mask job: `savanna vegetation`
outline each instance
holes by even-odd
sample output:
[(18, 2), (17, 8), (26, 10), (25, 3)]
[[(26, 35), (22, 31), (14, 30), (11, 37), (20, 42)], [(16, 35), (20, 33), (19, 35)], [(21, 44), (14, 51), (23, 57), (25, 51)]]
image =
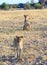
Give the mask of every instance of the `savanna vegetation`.
[(30, 9), (34, 8), (35, 9), (39, 9), (44, 8), (45, 5), (45, 3), (47, 8), (47, 1), (45, 0), (41, 0), (37, 3), (33, 3), (35, 2), (32, 0), (32, 2), (30, 4), (29, 2), (16, 4), (6, 4), (5, 2), (0, 5), (0, 9), (8, 10), (12, 8), (14, 9), (21, 8), (26, 9)]
[[(40, 9), (42, 10), (38, 9), (36, 10), (20, 10), (6, 11), (0, 10), (0, 65), (16, 65), (14, 64), (21, 65), (29, 65), (27, 64), (32, 65), (32, 64), (36, 65), (39, 64), (37, 65), (44, 63), (42, 64), (44, 65), (44, 64), (47, 65), (46, 62), (47, 64), (47, 16), (46, 12), (47, 14), (47, 9)], [(16, 60), (16, 50), (14, 50), (13, 42), (14, 38), (18, 35), (19, 36), (23, 36), (23, 44), (24, 42), (23, 51), (23, 55), (24, 61), (22, 62), (21, 60), (20, 62)], [(28, 22), (30, 22), (31, 27), (29, 31), (23, 31), (24, 16), (25, 14), (29, 16), (26, 18), (30, 17), (29, 18)], [(39, 59), (39, 63), (38, 61)]]

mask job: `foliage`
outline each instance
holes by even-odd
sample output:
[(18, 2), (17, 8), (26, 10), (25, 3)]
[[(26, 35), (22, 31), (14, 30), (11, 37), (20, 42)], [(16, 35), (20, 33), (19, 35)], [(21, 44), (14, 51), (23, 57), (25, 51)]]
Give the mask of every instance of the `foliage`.
[(35, 3), (34, 5), (35, 9), (41, 9), (42, 7), (43, 6), (39, 3)]
[(9, 5), (5, 3), (2, 3), (1, 8), (2, 9), (6, 10), (9, 9)]
[(42, 6), (43, 9), (46, 3), (46, 0), (39, 0), (39, 2)]
[(13, 8), (17, 8), (19, 6), (17, 4), (13, 4), (12, 7)]
[(24, 4), (24, 9), (30, 9), (31, 7), (30, 3), (28, 2)]

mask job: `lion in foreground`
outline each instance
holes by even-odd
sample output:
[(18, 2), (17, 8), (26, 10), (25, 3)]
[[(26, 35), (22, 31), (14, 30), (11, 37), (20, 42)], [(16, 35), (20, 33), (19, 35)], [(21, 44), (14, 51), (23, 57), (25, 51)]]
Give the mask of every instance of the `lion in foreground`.
[(14, 38), (14, 47), (16, 48), (17, 58), (17, 59), (21, 59), (22, 60), (23, 48), (23, 36), (16, 36), (16, 38)]

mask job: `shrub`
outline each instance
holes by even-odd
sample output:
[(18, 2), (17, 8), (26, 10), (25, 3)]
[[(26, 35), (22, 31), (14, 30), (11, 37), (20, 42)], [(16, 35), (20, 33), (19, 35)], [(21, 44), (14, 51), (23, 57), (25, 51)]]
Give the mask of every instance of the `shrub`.
[(9, 9), (9, 5), (5, 3), (2, 3), (1, 8), (2, 9), (6, 10)]
[(13, 8), (17, 8), (19, 6), (17, 4), (13, 4), (12, 7)]
[(34, 4), (35, 9), (41, 9), (42, 7), (43, 6), (39, 3), (35, 3), (37, 4)]
[(30, 9), (31, 7), (30, 3), (28, 2), (24, 4), (24, 9)]

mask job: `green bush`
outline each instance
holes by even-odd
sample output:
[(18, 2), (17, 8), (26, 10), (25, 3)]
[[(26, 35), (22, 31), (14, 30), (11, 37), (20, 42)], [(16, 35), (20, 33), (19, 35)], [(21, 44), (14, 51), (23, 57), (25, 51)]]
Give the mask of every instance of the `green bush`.
[(19, 6), (17, 4), (13, 4), (12, 7), (13, 8), (17, 8)]
[(43, 6), (39, 3), (35, 3), (37, 4), (34, 4), (35, 9), (41, 9), (42, 7)]
[(9, 5), (5, 3), (2, 3), (1, 8), (2, 9), (6, 10), (9, 9)]
[(24, 4), (24, 9), (30, 9), (31, 7), (29, 2), (28, 2)]

